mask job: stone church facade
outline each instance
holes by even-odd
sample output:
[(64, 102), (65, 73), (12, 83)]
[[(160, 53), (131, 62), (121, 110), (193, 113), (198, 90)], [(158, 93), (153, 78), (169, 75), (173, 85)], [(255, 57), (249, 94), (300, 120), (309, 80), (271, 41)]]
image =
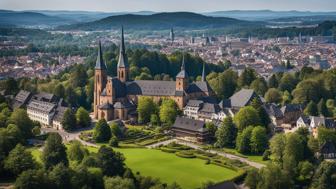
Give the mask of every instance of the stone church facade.
[(94, 90), (93, 114), (95, 119), (104, 119), (108, 121), (116, 119), (127, 120), (132, 119), (136, 119), (137, 114), (136, 112), (136, 108), (139, 97), (146, 96), (153, 98), (154, 101), (159, 101), (166, 98), (173, 99), (181, 111), (189, 99), (195, 99), (213, 96), (214, 92), (213, 91), (205, 79), (204, 66), (203, 64), (202, 82), (200, 81), (189, 83), (188, 75), (185, 69), (185, 63), (183, 58), (181, 70), (176, 77), (176, 81), (139, 80), (133, 81), (129, 80), (129, 66), (126, 54), (124, 40), (124, 33), (122, 28), (119, 57), (117, 68), (117, 77), (112, 77), (107, 75), (107, 68), (104, 62), (100, 41), (99, 43), (98, 54), (95, 67)]

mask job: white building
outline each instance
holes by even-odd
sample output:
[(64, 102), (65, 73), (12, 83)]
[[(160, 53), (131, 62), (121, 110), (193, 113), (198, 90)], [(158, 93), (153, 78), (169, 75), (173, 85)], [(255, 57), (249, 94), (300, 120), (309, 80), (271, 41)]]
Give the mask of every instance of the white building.
[(51, 103), (37, 100), (31, 100), (27, 106), (27, 113), (30, 119), (34, 121), (37, 121), (42, 124), (40, 125), (48, 126), (52, 124), (52, 120), (55, 114), (55, 112), (56, 104)]

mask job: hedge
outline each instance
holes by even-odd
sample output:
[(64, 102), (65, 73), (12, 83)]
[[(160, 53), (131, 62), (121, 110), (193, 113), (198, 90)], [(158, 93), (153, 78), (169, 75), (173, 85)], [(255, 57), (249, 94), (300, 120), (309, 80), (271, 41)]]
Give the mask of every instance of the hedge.
[(160, 150), (164, 152), (171, 153), (175, 153), (177, 150), (165, 147), (161, 147)]
[(181, 151), (175, 153), (178, 157), (187, 158), (196, 158), (196, 156), (192, 153)]

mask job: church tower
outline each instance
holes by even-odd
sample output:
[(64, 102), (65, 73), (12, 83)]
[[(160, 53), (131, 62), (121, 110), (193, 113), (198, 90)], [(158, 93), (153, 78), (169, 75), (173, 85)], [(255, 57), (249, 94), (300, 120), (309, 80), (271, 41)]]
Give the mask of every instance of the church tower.
[(181, 71), (177, 74), (176, 79), (176, 91), (183, 91), (187, 89), (188, 85), (188, 75), (186, 71), (185, 70), (185, 63), (184, 56), (183, 54), (181, 69)]
[(202, 80), (200, 81), (205, 82), (206, 81), (205, 68), (205, 63), (203, 63), (202, 76)]
[(98, 106), (100, 103), (100, 97), (101, 93), (105, 87), (106, 85), (106, 81), (107, 77), (106, 72), (106, 66), (103, 60), (103, 56), (101, 47), (101, 43), (99, 40), (98, 53), (95, 68), (94, 90), (94, 116), (97, 120), (98, 116)]
[(124, 37), (123, 27), (122, 26), (121, 33), (121, 40), (120, 47), (119, 58), (117, 68), (117, 75), (118, 79), (122, 82), (124, 82), (128, 81), (129, 73), (129, 68), (128, 61), (125, 50)]

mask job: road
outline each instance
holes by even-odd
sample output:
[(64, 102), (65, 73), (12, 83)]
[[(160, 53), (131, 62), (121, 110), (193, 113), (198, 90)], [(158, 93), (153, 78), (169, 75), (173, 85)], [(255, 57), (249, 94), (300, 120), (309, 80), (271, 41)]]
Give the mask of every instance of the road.
[[(43, 128), (41, 129), (42, 133), (52, 132), (56, 132), (60, 134), (65, 142), (71, 141), (72, 140), (76, 140), (80, 141), (83, 145), (95, 147), (99, 147), (96, 144), (84, 141), (79, 138), (80, 134), (83, 130), (79, 130), (74, 132), (69, 133), (64, 131), (57, 130), (52, 128)], [(264, 164), (254, 162), (242, 157), (241, 157), (231, 154), (214, 150), (207, 150), (207, 152), (208, 152), (219, 155), (223, 157), (231, 159), (235, 159), (248, 164), (249, 165), (259, 169), (265, 166)], [(160, 142), (146, 146), (148, 148), (154, 148), (158, 147), (162, 145), (166, 145), (173, 142), (191, 147), (192, 148), (204, 151), (200, 145), (178, 139), (172, 139)], [(86, 130), (92, 128), (87, 128)]]

